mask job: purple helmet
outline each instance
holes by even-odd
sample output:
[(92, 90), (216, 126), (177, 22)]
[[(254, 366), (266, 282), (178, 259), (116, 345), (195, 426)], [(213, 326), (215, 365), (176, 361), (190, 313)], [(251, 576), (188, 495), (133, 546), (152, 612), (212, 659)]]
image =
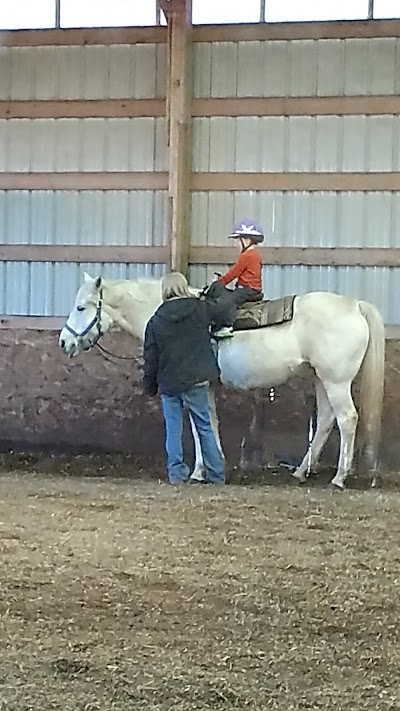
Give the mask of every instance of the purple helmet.
[(253, 221), (248, 219), (244, 219), (236, 223), (232, 232), (229, 236), (229, 238), (236, 239), (243, 237), (250, 238), (254, 243), (258, 244), (263, 242), (264, 238), (263, 232), (259, 226)]

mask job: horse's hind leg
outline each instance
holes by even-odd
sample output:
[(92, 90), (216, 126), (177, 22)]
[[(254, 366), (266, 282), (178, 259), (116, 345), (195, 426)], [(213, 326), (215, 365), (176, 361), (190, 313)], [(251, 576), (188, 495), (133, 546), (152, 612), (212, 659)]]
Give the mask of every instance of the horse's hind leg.
[(347, 476), (351, 470), (353, 461), (355, 436), (358, 422), (358, 415), (351, 394), (351, 382), (343, 383), (325, 383), (327, 394), (336, 417), (340, 433), (340, 451), (337, 471), (334, 477), (330, 483), (343, 491)]
[(300, 465), (293, 474), (293, 477), (297, 479), (300, 483), (306, 482), (308, 468), (310, 467), (310, 471), (315, 471), (317, 465), (323, 448), (331, 432), (335, 419), (335, 415), (330, 403), (325, 389), (320, 379), (317, 377), (315, 386), (316, 390), (317, 414), (317, 426), (314, 438), (313, 438), (309, 452), (307, 452)]

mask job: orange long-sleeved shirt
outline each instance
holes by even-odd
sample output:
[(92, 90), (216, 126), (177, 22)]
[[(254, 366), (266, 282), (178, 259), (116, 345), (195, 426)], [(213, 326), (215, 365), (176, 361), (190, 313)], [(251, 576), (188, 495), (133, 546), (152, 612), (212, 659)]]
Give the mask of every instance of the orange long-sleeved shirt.
[(261, 291), (262, 287), (262, 262), (260, 253), (255, 249), (248, 249), (241, 253), (237, 261), (234, 266), (218, 279), (223, 285), (227, 285), (237, 277), (237, 286), (247, 287)]

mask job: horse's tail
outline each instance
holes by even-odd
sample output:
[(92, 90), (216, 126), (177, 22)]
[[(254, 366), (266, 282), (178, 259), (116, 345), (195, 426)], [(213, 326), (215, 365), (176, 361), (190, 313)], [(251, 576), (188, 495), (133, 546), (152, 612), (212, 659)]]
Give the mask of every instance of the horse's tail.
[(366, 320), (369, 328), (369, 342), (361, 368), (361, 381), (359, 414), (362, 431), (362, 440), (366, 458), (372, 472), (378, 471), (378, 463), (384, 390), (385, 340), (384, 323), (378, 310), (370, 303), (363, 301), (359, 301), (359, 306), (362, 314)]

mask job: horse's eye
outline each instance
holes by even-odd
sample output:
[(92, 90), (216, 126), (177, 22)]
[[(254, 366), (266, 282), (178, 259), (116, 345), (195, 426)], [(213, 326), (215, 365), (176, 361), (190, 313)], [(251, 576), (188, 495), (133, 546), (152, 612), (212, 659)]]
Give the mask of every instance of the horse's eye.
[(77, 311), (82, 312), (86, 309), (85, 308), (84, 306), (77, 306)]

